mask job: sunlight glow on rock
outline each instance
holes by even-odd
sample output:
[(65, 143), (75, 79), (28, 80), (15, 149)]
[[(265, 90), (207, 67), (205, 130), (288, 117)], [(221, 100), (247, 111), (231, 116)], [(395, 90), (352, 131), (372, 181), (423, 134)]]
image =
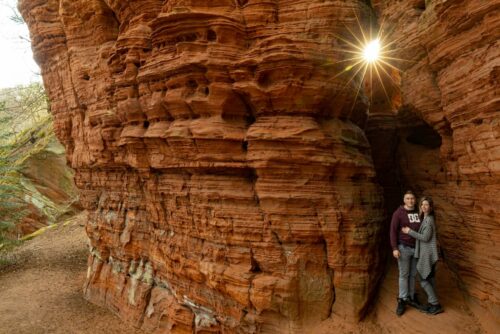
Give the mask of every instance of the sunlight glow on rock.
[(363, 57), (366, 62), (371, 63), (375, 62), (379, 57), (381, 48), (379, 39), (375, 39), (370, 42), (364, 47), (363, 52)]

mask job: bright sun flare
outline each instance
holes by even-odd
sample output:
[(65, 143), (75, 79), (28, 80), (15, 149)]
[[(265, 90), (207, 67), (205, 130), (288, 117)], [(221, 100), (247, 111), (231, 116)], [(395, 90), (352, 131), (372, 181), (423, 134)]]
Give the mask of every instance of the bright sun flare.
[(376, 40), (373, 40), (367, 44), (365, 46), (363, 50), (363, 57), (366, 62), (371, 63), (375, 61), (379, 58), (381, 48), (379, 39), (374, 39)]
[[(334, 48), (335, 51), (343, 56), (343, 58), (334, 63), (346, 63), (342, 67), (342, 69), (329, 79), (332, 80), (344, 75), (345, 81), (341, 90), (342, 91), (350, 88), (355, 90), (355, 95), (351, 110), (355, 107), (357, 98), (365, 83), (369, 83), (368, 87), (370, 98), (373, 91), (379, 89), (373, 87), (381, 87), (388, 101), (391, 101), (391, 97), (386, 88), (387, 84), (397, 88), (399, 84), (396, 82), (397, 74), (402, 71), (395, 65), (406, 60), (392, 56), (397, 51), (394, 47), (396, 41), (388, 41), (386, 36), (383, 35), (384, 29), (384, 22), (382, 21), (376, 32), (364, 29), (360, 22), (356, 13), (353, 13), (357, 23), (358, 33), (355, 33), (356, 27), (349, 26), (344, 24), (345, 30), (352, 36), (338, 35), (334, 35), (343, 46)], [(378, 79), (378, 83), (374, 82)]]
[(384, 34), (384, 22), (382, 21), (376, 31), (369, 29), (364, 29), (356, 13), (352, 14), (356, 19), (357, 27), (349, 26), (344, 24), (345, 29), (351, 36), (333, 34), (338, 40), (338, 47), (334, 48), (335, 51), (341, 58), (333, 64), (345, 63), (345, 65), (339, 66), (339, 71), (328, 80), (334, 80), (340, 76), (344, 76), (344, 81), (341, 93), (346, 89), (355, 89), (355, 94), (351, 110), (356, 106), (356, 102), (360, 93), (369, 95), (370, 100), (374, 91), (380, 92), (380, 87), (388, 101), (392, 101), (391, 91), (388, 92), (386, 85), (394, 87), (399, 87), (397, 80), (398, 76), (401, 71), (395, 64), (408, 60), (395, 57), (393, 53), (398, 50), (394, 47), (397, 40), (390, 41)]

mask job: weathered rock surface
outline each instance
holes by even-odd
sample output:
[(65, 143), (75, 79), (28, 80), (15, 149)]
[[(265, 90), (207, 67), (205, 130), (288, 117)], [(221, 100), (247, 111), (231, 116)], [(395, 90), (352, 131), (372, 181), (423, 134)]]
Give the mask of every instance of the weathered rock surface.
[(320, 1), (210, 1), (155, 1), (51, 0), (47, 1), (21, 1), (20, 8), (31, 30), (35, 57), (41, 67), (55, 121), (55, 131), (66, 149), (84, 207), (91, 212), (87, 228), (92, 248), (85, 294), (89, 300), (108, 307), (135, 325), (153, 332), (303, 332), (303, 328), (333, 315), (356, 321), (365, 311), (367, 301), (381, 275), (378, 242), (384, 217), (381, 192), (374, 179), (375, 175), (368, 142), (362, 130), (367, 104), (353, 106), (359, 81), (334, 76), (343, 68), (335, 63), (346, 56), (331, 48), (340, 42), (334, 35), (357, 23), (354, 14), (364, 18), (370, 10), (362, 2)]
[[(346, 26), (352, 28), (371, 15), (365, 1), (227, 1), (172, 0), (168, 1), (62, 0), (34, 1), (21, 1), (21, 9), (31, 31), (34, 53), (43, 73), (59, 138), (65, 145), (84, 207), (91, 212), (87, 228), (92, 248), (85, 294), (89, 300), (104, 305), (135, 325), (152, 332), (253, 332), (300, 333), (316, 322), (332, 317), (356, 320), (362, 316), (381, 274), (384, 223), (382, 192), (377, 182), (384, 186), (390, 203), (397, 202), (398, 187), (409, 186), (436, 198), (440, 239), (448, 264), (457, 273), (472, 301), (481, 305), (499, 318), (498, 259), (492, 250), (500, 238), (496, 210), (499, 204), (498, 75), (498, 4), (494, 1), (426, 1), (371, 1), (397, 51), (393, 55), (407, 60), (396, 65), (405, 69), (391, 103), (372, 104), (367, 132), (374, 147), (391, 143), (391, 152), (374, 150), (378, 181), (364, 129), (368, 106), (362, 91), (358, 96), (359, 80), (337, 75), (346, 67), (339, 62), (350, 56), (338, 51), (345, 46), (338, 36), (349, 37)], [(401, 169), (395, 170), (385, 159), (392, 151)], [(382, 129), (391, 132), (384, 139)]]
[[(500, 238), (500, 216), (497, 211), (500, 206), (500, 111), (498, 78), (500, 66), (500, 4), (496, 1), (474, 1), (468, 0), (446, 1), (407, 1), (372, 1), (389, 40), (394, 42), (392, 57), (405, 59), (396, 65), (403, 69), (399, 92), (395, 92), (401, 105), (376, 111), (370, 121), (370, 141), (381, 150), (374, 149), (374, 161), (380, 154), (388, 156), (392, 150), (393, 159), (399, 163), (400, 171), (396, 173), (406, 187), (415, 189), (420, 194), (431, 195), (436, 203), (439, 239), (445, 260), (456, 274), (477, 315), (494, 332), (498, 330), (500, 314), (500, 259), (494, 255)], [(387, 129), (393, 135), (380, 140), (380, 129)], [(391, 114), (390, 109), (398, 111), (398, 115)], [(380, 144), (371, 140), (378, 137)]]
[[(42, 147), (35, 150), (35, 152), (27, 156), (20, 166), (19, 181), (25, 191), (24, 200), (26, 215), (16, 226), (15, 232), (16, 236), (20, 236), (30, 234), (43, 227), (54, 223), (58, 220), (73, 215), (81, 210), (78, 200), (77, 190), (73, 181), (73, 172), (66, 164), (65, 153), (64, 149), (51, 132), (49, 139), (43, 138), (48, 143), (34, 143)], [(34, 149), (30, 147), (23, 147), (20, 149)], [(25, 146), (31, 146), (29, 143)]]

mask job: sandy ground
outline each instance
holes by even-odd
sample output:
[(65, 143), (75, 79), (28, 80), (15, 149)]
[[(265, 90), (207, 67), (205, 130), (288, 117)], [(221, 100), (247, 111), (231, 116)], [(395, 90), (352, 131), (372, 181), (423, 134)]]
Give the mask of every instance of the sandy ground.
[(14, 263), (0, 268), (0, 333), (16, 334), (61, 333), (89, 334), (108, 333), (138, 334), (143, 332), (129, 327), (108, 311), (92, 304), (83, 299), (82, 288), (86, 272), (86, 263), (88, 251), (87, 240), (83, 227), (80, 222), (76, 221), (66, 226), (59, 226), (32, 240), (26, 242), (7, 256), (8, 261)]
[[(473, 334), (494, 333), (483, 328), (468, 307), (463, 294), (458, 285), (455, 277), (442, 261), (438, 262), (437, 273), (437, 293), (444, 310), (442, 314), (432, 315), (425, 314), (414, 308), (407, 306), (404, 314), (399, 318), (395, 313), (397, 304), (398, 286), (397, 262), (394, 260), (383, 282), (376, 298), (375, 305), (369, 315), (361, 323), (350, 325), (332, 318), (324, 321), (310, 332), (315, 334), (338, 333), (363, 334), (372, 333), (383, 334), (387, 333), (424, 334)], [(417, 280), (417, 293), (421, 303), (427, 304), (427, 298), (425, 293), (420, 287)]]

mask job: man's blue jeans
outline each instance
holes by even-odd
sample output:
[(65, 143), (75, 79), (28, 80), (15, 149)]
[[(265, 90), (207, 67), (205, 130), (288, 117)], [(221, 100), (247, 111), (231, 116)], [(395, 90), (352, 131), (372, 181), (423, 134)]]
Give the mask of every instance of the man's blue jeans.
[(414, 256), (415, 252), (415, 249), (404, 245), (399, 244), (398, 247), (400, 254), (398, 261), (399, 275), (399, 298), (406, 300), (409, 298), (413, 299), (415, 291), (415, 281), (417, 270), (416, 268), (417, 260)]

